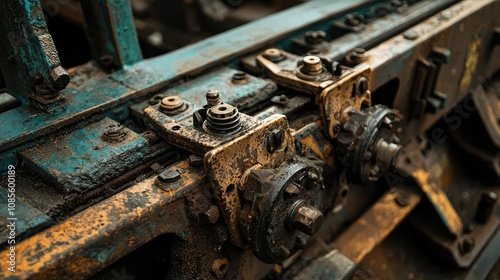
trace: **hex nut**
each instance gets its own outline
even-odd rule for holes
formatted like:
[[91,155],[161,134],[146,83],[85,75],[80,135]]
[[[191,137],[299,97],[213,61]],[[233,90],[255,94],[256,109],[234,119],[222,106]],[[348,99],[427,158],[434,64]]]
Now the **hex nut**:
[[323,221],[323,214],[319,210],[312,206],[306,205],[302,205],[298,207],[295,213],[293,223],[294,228],[308,235],[312,235],[318,231]]

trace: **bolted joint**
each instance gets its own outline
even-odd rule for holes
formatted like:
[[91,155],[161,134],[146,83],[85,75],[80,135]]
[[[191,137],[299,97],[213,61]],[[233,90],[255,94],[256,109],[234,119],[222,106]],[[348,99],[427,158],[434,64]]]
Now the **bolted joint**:
[[458,244],[460,253],[463,255],[464,255],[471,252],[474,248],[476,243],[474,237],[470,236],[463,238]]
[[350,63],[359,64],[367,60],[368,60],[369,57],[365,49],[361,48],[355,48],[347,57],[347,61]]
[[304,34],[304,36],[305,42],[311,45],[316,45],[320,44],[324,42],[326,37],[326,33],[325,32],[320,30],[321,31],[309,31]]
[[237,84],[243,84],[247,83],[248,79],[248,75],[244,72],[239,72],[241,71],[234,73],[232,77],[232,83]]
[[206,113],[206,119],[203,124],[204,130],[209,133],[219,135],[230,135],[240,130],[242,125],[241,122],[240,114],[237,108],[231,105],[227,104],[219,104],[209,108]]
[[264,57],[269,60],[273,62],[278,62],[283,60],[287,57],[278,49],[274,48],[271,48],[264,51],[263,56]]
[[323,221],[323,215],[321,211],[312,206],[308,205],[302,201],[298,201],[294,208],[293,205],[289,214],[291,218],[291,228],[298,230],[308,235],[312,235],[317,232],[320,228]]
[[119,124],[114,124],[105,128],[105,130],[103,134],[103,139],[108,142],[111,143],[116,143],[125,140],[128,134],[123,125]]

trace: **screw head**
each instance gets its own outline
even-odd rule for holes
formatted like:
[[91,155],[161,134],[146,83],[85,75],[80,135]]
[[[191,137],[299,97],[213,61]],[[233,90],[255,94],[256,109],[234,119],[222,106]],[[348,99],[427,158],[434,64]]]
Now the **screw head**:
[[408,40],[414,40],[418,38],[418,34],[414,31],[410,31],[412,30],[408,31],[407,30],[404,34],[403,32],[403,37]]
[[396,196],[395,198],[395,202],[401,207],[405,207],[409,205],[409,197],[407,193],[403,192],[399,192]]
[[178,96],[166,96],[161,100],[161,104],[160,105],[162,109],[169,110],[174,110],[179,108],[183,105],[184,101]]
[[247,82],[248,76],[245,72],[243,72],[239,71],[239,72],[234,73],[232,77],[232,83],[237,84],[245,84]]
[[472,251],[475,245],[475,239],[472,237],[464,237],[459,243],[459,249],[462,254],[464,254],[468,253]]
[[357,19],[355,15],[351,14],[347,14],[345,18],[345,19],[344,23],[350,26],[357,26],[361,23],[359,19]]
[[210,89],[212,90],[208,90],[205,95],[206,96],[207,106],[210,107],[215,106],[219,104],[221,104],[219,91],[218,90]]

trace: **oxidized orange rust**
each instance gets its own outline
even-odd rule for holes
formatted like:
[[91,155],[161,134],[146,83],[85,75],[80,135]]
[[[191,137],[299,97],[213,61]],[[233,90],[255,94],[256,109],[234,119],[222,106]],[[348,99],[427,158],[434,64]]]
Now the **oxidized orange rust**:
[[[230,234],[230,239],[235,245],[242,246],[243,242],[238,223],[241,207],[238,192],[242,188],[240,184],[242,177],[247,169],[259,164],[264,168],[275,168],[286,160],[290,158],[294,152],[293,138],[291,136],[286,116],[276,114],[264,120],[263,124],[249,131],[248,133],[218,147],[212,150],[205,155],[204,164],[220,206],[224,218],[228,226]],[[284,138],[283,142],[273,154],[267,151],[267,139],[269,135],[274,129],[278,129],[283,132]]]
[[431,203],[438,213],[447,228],[452,234],[456,236],[460,236],[463,226],[460,218],[454,209],[446,195],[443,191],[441,187],[437,186],[430,178],[430,174],[426,171],[422,169],[418,169],[412,172],[412,176],[417,182],[419,186],[426,195],[431,202]]
[[[417,206],[421,199],[421,196],[415,192],[408,189],[392,188],[378,201],[374,204],[370,210],[357,220],[341,235],[334,242],[339,245],[338,250],[348,258],[357,264],[361,263],[365,256],[367,255],[391,233],[399,223],[403,221],[413,209]],[[406,195],[407,204],[403,206],[398,204],[396,200],[402,194]]]
[[356,90],[356,83],[359,78],[364,77],[368,80],[368,84],[370,84],[371,69],[367,64],[362,64],[353,69],[356,71],[349,73],[349,74],[322,91],[319,97],[319,105],[324,125],[324,129],[327,136],[332,139],[336,137],[338,132],[335,127],[346,121],[343,111],[348,107],[352,107],[356,109],[360,109],[364,106],[369,107],[371,106],[371,94],[369,90],[360,95],[354,93]]
[[[204,176],[202,168],[190,168],[187,160],[172,166],[182,171],[179,189],[166,192],[154,186],[155,177],[149,178],[85,210],[50,228],[31,237],[16,245],[16,251],[23,255],[17,259],[15,274],[8,271],[8,262],[0,262],[0,278],[5,278],[9,275],[22,279],[83,279],[91,275],[156,237],[167,232],[180,233],[188,225],[188,221],[183,219],[182,209],[183,205],[182,200],[176,200],[195,188],[204,185]],[[6,256],[7,250],[0,253]]]

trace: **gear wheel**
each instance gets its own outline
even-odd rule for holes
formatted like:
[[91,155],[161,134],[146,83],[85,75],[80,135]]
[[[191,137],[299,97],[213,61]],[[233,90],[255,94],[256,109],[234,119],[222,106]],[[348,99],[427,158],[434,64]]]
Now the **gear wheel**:
[[355,183],[368,183],[377,181],[382,175],[396,164],[396,160],[401,151],[400,141],[397,135],[397,128],[401,118],[398,112],[383,105],[377,105],[360,111],[352,108],[348,113],[349,119],[343,125],[337,139],[337,146],[336,150],[338,159],[346,171],[346,175],[349,180]]

